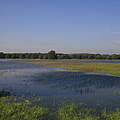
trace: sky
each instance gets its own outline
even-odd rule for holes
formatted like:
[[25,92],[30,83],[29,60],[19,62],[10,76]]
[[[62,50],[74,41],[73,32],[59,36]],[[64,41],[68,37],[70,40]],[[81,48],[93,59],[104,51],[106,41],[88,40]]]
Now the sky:
[[114,54],[120,54],[120,0],[0,0],[0,51],[5,52],[47,52],[50,50],[55,50],[56,52],[69,53],[91,53]]

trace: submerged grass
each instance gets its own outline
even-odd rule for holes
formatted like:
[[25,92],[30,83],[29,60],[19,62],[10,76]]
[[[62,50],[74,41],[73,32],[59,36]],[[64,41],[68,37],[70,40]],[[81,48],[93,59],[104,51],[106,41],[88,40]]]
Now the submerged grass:
[[109,74],[113,75],[120,76],[120,64],[118,63],[106,63],[90,62],[91,63],[87,62],[83,62],[67,61],[68,62],[64,61],[60,61],[44,60],[20,60],[18,61],[28,62],[40,65],[50,66],[57,67],[61,67],[65,69],[78,71],[83,72],[91,72],[98,73]]

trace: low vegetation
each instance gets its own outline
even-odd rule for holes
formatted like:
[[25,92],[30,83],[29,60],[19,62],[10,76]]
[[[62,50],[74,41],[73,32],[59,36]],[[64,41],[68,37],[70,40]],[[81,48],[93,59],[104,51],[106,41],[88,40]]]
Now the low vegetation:
[[116,63],[98,63],[92,62],[90,63],[86,62],[82,62],[66,61],[61,61],[45,60],[22,60],[20,61],[28,62],[40,65],[50,66],[57,67],[61,67],[65,69],[78,71],[83,72],[89,72],[98,73],[109,74],[113,75],[120,76],[120,64]]
[[109,113],[105,111],[98,114],[96,114],[93,112],[95,111],[89,108],[78,109],[75,105],[66,105],[62,107],[61,107],[58,112],[58,116],[59,120],[120,120],[120,109],[117,109],[113,112]]
[[[90,108],[85,108],[82,106],[77,105],[79,106],[72,104],[64,105],[58,108],[53,108],[57,111],[53,113],[50,113],[54,111],[48,111],[48,109],[40,106],[37,106],[28,100],[24,99],[19,99],[15,97],[9,96],[6,94],[1,94],[0,101],[0,120],[120,120],[120,109],[117,109],[113,112],[105,112],[107,111],[102,112],[102,111],[98,113],[97,111],[96,113],[96,109]],[[52,119],[50,118],[49,117],[50,114],[52,114]],[[0,93],[4,93],[6,92],[1,91]]]
[[44,116],[48,113],[46,108],[45,108],[38,106],[33,105],[31,101],[30,103],[30,101],[25,99],[21,101],[17,100],[17,98],[9,95],[12,95],[8,92],[4,91],[0,91],[0,120],[43,120]]
[[83,109],[79,110],[75,105],[66,105],[62,107],[58,110],[58,116],[59,120],[98,120],[98,117],[94,116],[90,113],[91,111],[91,109]]
[[47,109],[46,109],[42,107],[35,106],[30,102],[29,101],[25,102],[17,102],[13,103],[13,101],[14,101],[12,97],[1,97],[0,100],[0,120],[42,120],[43,118],[47,113]]

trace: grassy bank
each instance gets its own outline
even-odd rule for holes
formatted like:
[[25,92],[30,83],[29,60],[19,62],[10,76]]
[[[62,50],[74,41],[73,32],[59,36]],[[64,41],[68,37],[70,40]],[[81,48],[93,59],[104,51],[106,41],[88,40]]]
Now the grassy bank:
[[24,99],[21,98],[21,100],[13,96],[10,96],[12,95],[8,92],[4,91],[0,91],[0,120],[42,120],[45,115],[47,114],[47,109],[39,106],[35,106],[33,103],[28,100]]
[[20,102],[16,101],[17,99],[14,97],[1,97],[0,100],[0,120],[120,120],[120,109],[116,109],[115,111],[111,112],[106,112],[105,110],[98,113],[94,109],[90,108],[80,108],[77,106],[73,104],[70,104],[62,106],[58,108],[57,107],[55,112],[51,111],[50,112],[48,108],[46,108],[38,106],[36,106],[32,103],[29,101],[25,100]]
[[60,61],[44,60],[18,60],[21,61],[28,62],[40,65],[51,66],[57,67],[61,67],[65,69],[78,71],[83,72],[88,72],[101,73],[115,75],[120,76],[120,64],[116,63],[104,63],[90,62],[92,63],[85,62],[81,62],[67,61],[68,62],[64,61]]
[[58,110],[58,116],[59,120],[120,120],[120,110],[118,109],[114,110],[116,111],[110,113],[106,112],[106,110],[103,111],[98,114],[95,114],[95,110],[94,109],[86,108],[81,109],[74,105],[66,105],[62,107]]
[[15,101],[16,99],[12,97],[1,97],[0,100],[0,120],[42,120],[43,117],[45,117],[43,116],[47,114],[47,109],[45,108],[32,105],[32,103],[28,101],[20,102]]
[[[26,98],[17,98],[13,96],[10,96],[10,92],[0,91],[0,120],[120,120],[120,109],[116,109],[115,111],[111,112],[110,111],[108,112],[105,110],[99,111],[98,113],[97,109],[89,108],[82,107],[85,105],[86,107],[86,104],[75,105],[73,104],[67,104],[60,106],[57,108],[52,108],[56,110],[54,112],[50,110],[49,112],[49,108],[47,108],[37,105],[35,105],[35,103]],[[36,99],[35,97],[34,99]]]

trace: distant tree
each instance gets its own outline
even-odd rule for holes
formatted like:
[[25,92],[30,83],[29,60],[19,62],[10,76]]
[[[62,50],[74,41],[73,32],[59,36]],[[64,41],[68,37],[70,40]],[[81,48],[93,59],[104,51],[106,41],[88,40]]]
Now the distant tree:
[[5,58],[5,54],[2,52],[0,52],[0,58]]
[[110,54],[112,55],[106,54],[96,54],[82,53],[66,54],[62,53],[58,53],[56,54],[54,50],[52,50],[47,53],[6,53],[0,52],[0,58],[13,59],[17,59],[15,58],[20,59],[18,58],[23,59],[25,58],[30,59],[120,59],[120,54]]
[[41,53],[38,55],[38,59],[43,59],[43,55]]
[[79,59],[79,54],[69,54],[70,58],[75,59]]
[[63,54],[59,56],[59,59],[71,59],[70,55],[67,54]]
[[19,58],[21,59],[25,59],[25,54],[19,54]]
[[55,51],[52,50],[48,52],[48,59],[57,59],[57,56]]
[[88,59],[95,59],[95,55],[93,54],[88,54]]
[[36,53],[31,53],[30,56],[31,59],[37,59],[38,58],[38,54]]
[[113,59],[120,59],[120,55],[112,54],[111,57]]
[[25,57],[26,59],[30,59],[31,57],[30,58],[30,53],[25,53]]
[[102,55],[98,54],[96,54],[95,57],[95,59],[104,59]]
[[43,57],[43,59],[48,59],[48,55],[46,54],[44,54]]
[[88,55],[90,54],[86,53],[81,53],[80,56],[81,54],[81,59],[88,59]]
[[12,53],[11,56],[12,59],[15,59],[16,58],[16,54],[14,53]]
[[5,58],[7,59],[11,58],[11,55],[9,54],[5,54]]

